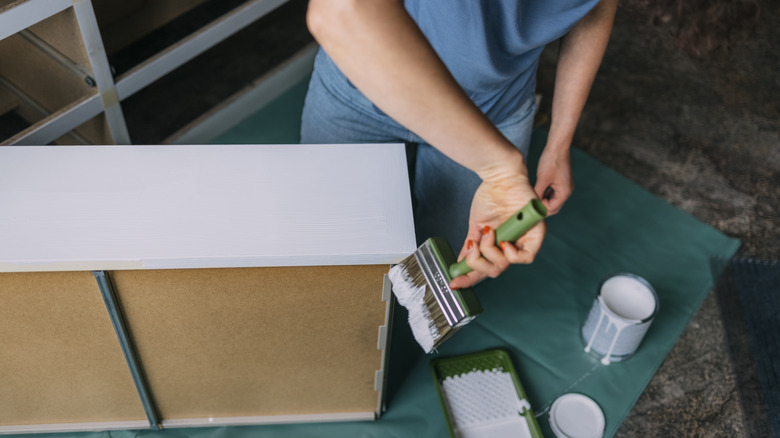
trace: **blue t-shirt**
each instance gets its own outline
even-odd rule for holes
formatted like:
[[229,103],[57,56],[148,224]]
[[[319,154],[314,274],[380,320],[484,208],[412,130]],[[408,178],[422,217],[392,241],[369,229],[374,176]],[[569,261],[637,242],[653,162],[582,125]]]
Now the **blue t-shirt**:
[[500,122],[515,111],[535,90],[538,61],[544,46],[564,35],[589,11],[597,4],[599,0],[405,0],[406,8],[457,81],[469,96],[493,122]]

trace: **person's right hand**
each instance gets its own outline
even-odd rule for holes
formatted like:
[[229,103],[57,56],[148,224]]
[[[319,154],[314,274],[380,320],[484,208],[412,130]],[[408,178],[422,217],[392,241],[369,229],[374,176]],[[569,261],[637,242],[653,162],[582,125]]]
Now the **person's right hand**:
[[512,264],[521,263],[527,264],[533,261],[540,248],[546,232],[546,228],[543,220],[514,242],[499,242],[500,248],[495,241],[495,231],[501,224],[514,215],[532,199],[537,197],[530,183],[525,166],[521,159],[519,163],[503,166],[501,170],[484,178],[473,198],[469,221],[469,230],[458,260],[466,259],[466,262],[473,271],[452,280],[450,286],[455,289],[472,286],[486,277],[495,278]]

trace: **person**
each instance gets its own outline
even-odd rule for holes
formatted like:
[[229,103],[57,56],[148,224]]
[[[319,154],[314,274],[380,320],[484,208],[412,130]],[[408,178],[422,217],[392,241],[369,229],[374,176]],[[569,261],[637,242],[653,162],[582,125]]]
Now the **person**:
[[[618,0],[310,0],[307,12],[307,26],[321,47],[305,101],[301,129],[301,143],[344,143],[405,142],[418,144],[414,174],[415,224],[419,241],[437,234],[446,237],[453,247],[463,242],[460,255],[474,271],[451,280],[452,288],[468,287],[487,277],[496,277],[513,263],[531,263],[541,247],[546,231],[543,221],[515,242],[495,242],[495,228],[535,197],[541,197],[550,214],[558,213],[573,190],[569,150],[574,132],[609,40]],[[561,39],[548,138],[539,162],[535,187],[531,186],[525,161],[533,125],[536,72],[539,57],[546,44]]]

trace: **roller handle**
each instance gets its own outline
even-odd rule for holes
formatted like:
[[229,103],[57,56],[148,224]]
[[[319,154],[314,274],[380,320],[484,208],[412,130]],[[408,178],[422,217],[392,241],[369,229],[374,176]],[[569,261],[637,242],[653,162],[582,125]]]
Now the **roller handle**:
[[[547,209],[539,199],[533,199],[527,204],[515,215],[511,217],[496,229],[496,245],[503,241],[514,242],[540,221],[547,215]],[[453,264],[449,268],[449,272],[452,278],[469,273],[472,269],[467,264],[465,259]]]

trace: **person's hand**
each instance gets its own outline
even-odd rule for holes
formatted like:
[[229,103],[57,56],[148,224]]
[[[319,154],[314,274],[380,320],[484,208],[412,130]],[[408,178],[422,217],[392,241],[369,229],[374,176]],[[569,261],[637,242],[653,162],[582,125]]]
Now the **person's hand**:
[[558,213],[573,191],[573,184],[570,160],[570,152],[569,148],[558,148],[546,147],[543,152],[538,164],[537,171],[537,180],[534,190],[548,210],[548,215],[552,215]]
[[495,244],[495,229],[518,211],[536,196],[528,180],[524,164],[509,174],[483,179],[473,198],[470,214],[468,236],[457,260],[465,259],[473,271],[453,279],[450,285],[453,289],[469,287],[487,277],[495,278],[513,263],[531,263],[540,249],[546,230],[544,222],[540,222],[515,242],[500,242],[500,248]]

